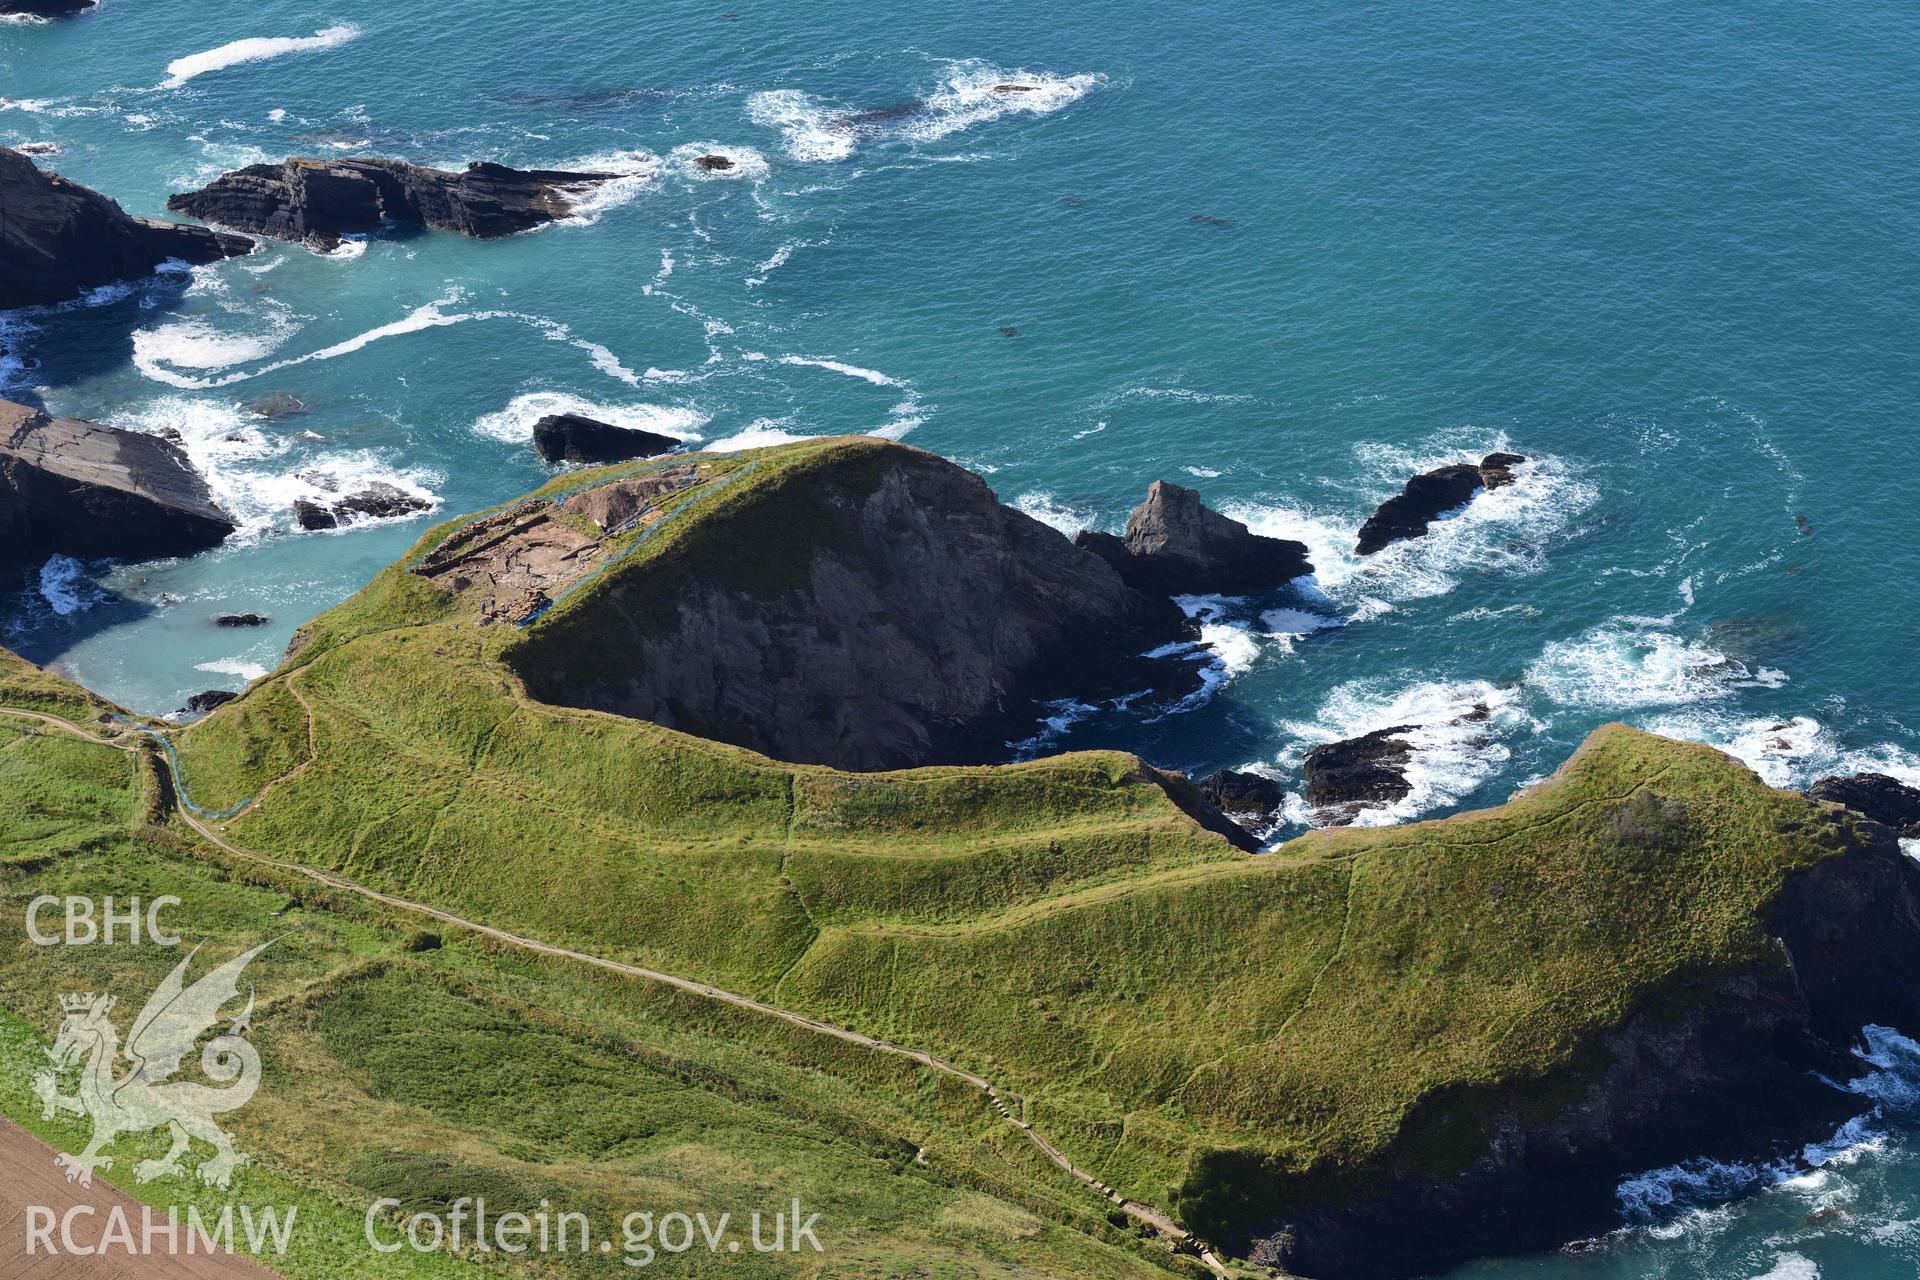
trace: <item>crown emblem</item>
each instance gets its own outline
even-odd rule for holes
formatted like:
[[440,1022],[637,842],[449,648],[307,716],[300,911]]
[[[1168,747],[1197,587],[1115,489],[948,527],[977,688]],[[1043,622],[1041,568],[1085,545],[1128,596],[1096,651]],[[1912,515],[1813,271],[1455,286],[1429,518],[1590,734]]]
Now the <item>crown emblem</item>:
[[63,1011],[69,1013],[82,1013],[90,1010],[96,998],[92,993],[63,994],[59,998],[60,1005]]

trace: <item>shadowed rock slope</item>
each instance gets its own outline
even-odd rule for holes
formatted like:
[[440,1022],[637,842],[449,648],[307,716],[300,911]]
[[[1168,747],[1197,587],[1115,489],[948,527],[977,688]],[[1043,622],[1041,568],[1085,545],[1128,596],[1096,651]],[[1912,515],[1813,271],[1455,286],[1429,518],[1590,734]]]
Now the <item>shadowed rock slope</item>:
[[40,171],[30,158],[17,151],[0,146],[0,310],[68,301],[95,287],[150,276],[168,259],[200,264],[249,252],[253,243],[244,237],[215,232],[205,228],[130,217],[110,198],[56,175]]
[[630,715],[791,760],[864,770],[1007,757],[1007,737],[1032,731],[1032,697],[1082,693],[1140,664],[1134,655],[1182,634],[1185,625],[1176,608],[1129,588],[1114,570],[1046,525],[1000,504],[980,478],[934,455],[902,445],[854,437],[788,454],[749,478],[644,575],[623,575],[592,601],[542,626],[512,660],[530,690],[545,700]]

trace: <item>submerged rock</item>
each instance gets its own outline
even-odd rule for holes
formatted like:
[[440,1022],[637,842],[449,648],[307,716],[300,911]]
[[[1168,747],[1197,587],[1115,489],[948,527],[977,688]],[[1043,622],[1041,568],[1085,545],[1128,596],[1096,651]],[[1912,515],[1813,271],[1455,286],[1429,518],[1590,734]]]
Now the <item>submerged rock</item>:
[[347,235],[371,234],[385,227],[444,229],[479,238],[491,238],[525,231],[571,214],[577,189],[613,179],[613,174],[519,169],[478,161],[459,174],[387,159],[289,159],[280,164],[256,165],[228,173],[199,191],[172,196],[167,207],[214,223],[331,250]]
[[287,392],[275,392],[255,400],[248,405],[249,411],[256,416],[269,419],[275,419],[299,414],[305,412],[307,406],[295,396]]
[[349,496],[329,503],[298,498],[294,505],[295,519],[300,528],[310,531],[337,529],[363,520],[395,518],[431,510],[433,502],[385,482],[374,482]]
[[187,555],[218,545],[237,526],[214,501],[204,481],[177,444],[160,438],[76,419],[54,419],[28,406],[0,400],[0,563],[13,568],[58,552],[86,559],[112,557],[138,560]]
[[201,227],[129,217],[112,199],[41,169],[20,151],[0,146],[0,310],[68,301],[99,286],[151,276],[169,259],[196,265],[250,252],[253,241]]
[[247,611],[246,613],[229,613],[216,615],[212,620],[216,626],[232,628],[265,626],[270,622],[270,617]]
[[1380,506],[1360,530],[1356,554],[1371,555],[1397,540],[1422,537],[1436,518],[1469,502],[1479,490],[1501,488],[1515,481],[1513,467],[1528,460],[1521,454],[1495,453],[1487,455],[1479,464],[1451,464],[1412,478],[1401,492]]
[[1252,534],[1244,524],[1207,509],[1195,491],[1160,480],[1152,485],[1144,502],[1132,512],[1123,537],[1084,530],[1074,542],[1112,565],[1129,584],[1143,590],[1171,594],[1246,594],[1271,589],[1313,571],[1302,543]]
[[1863,773],[1850,776],[1830,776],[1817,780],[1806,793],[1816,799],[1838,803],[1909,837],[1920,838],[1920,790],[1884,774]]
[[533,427],[533,443],[536,451],[547,462],[602,464],[660,455],[681,447],[684,442],[673,437],[640,429],[621,427],[576,414],[559,414],[541,418]]

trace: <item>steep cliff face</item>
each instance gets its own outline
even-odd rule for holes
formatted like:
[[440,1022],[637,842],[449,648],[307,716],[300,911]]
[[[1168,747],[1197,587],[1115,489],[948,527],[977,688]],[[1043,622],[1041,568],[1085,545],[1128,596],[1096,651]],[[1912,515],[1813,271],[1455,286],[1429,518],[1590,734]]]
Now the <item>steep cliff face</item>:
[[54,419],[27,406],[0,400],[0,568],[14,568],[54,553],[141,559],[190,554],[216,545],[236,528],[230,517],[214,503],[205,483],[178,446],[160,438],[75,419]]
[[1129,588],[1109,566],[1043,524],[1001,505],[980,478],[929,453],[882,442],[854,438],[768,478],[744,480],[740,500],[704,516],[671,551],[605,586],[589,604],[543,622],[507,657],[533,693],[546,700],[631,715],[789,760],[868,770],[1006,757],[1005,737],[1032,723],[1031,697],[1092,691],[1131,674],[1138,653],[1184,632],[1178,610]]
[[112,199],[53,174],[43,173],[23,153],[0,146],[0,310],[66,301],[100,285],[150,276],[168,259],[198,264],[246,253],[252,248],[251,240],[202,228],[129,217]]
[[[1890,830],[1867,823],[1840,825],[1821,837],[1845,848],[1785,879],[1769,920],[1774,953],[1744,969],[1675,984],[1617,1027],[1594,1037],[1570,1069],[1536,1080],[1457,1086],[1425,1101],[1407,1116],[1397,1148],[1369,1166],[1307,1177],[1267,1178],[1254,1162],[1223,1155],[1201,1176],[1230,1185],[1253,1226],[1244,1238],[1251,1258],[1308,1277],[1399,1277],[1422,1274],[1474,1256],[1540,1249],[1603,1232],[1618,1223],[1617,1187],[1624,1175],[1708,1154],[1722,1160],[1787,1157],[1867,1107],[1861,1098],[1822,1081],[1859,1074],[1849,1048],[1868,1023],[1920,1031],[1920,866],[1902,855]],[[1465,1158],[1454,1171],[1433,1168],[1432,1152],[1452,1148]]]

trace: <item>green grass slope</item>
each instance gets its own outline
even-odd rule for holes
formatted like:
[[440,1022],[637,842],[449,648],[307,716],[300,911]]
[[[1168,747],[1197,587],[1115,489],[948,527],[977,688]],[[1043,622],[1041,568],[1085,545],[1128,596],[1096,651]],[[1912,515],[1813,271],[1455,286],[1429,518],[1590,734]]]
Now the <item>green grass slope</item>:
[[[465,527],[454,521],[305,633],[287,665],[175,740],[191,800],[209,810],[252,802],[221,827],[231,842],[554,943],[699,979],[944,1058],[993,1079],[1066,1155],[1123,1191],[1211,1228],[1232,1226],[1233,1190],[1209,1179],[1224,1154],[1290,1179],[1339,1178],[1392,1154],[1442,1176],[1470,1156],[1473,1136],[1410,1142],[1405,1121],[1435,1096],[1547,1085],[1610,1027],[1692,977],[1741,971],[1769,953],[1762,924],[1785,876],[1840,847],[1838,811],[1768,787],[1727,756],[1616,727],[1600,731],[1552,781],[1500,808],[1401,828],[1316,833],[1267,856],[1244,856],[1188,818],[1140,761],[1123,753],[1085,753],[1007,766],[859,775],[784,763],[647,724],[533,701],[510,673],[525,631],[480,623],[475,595],[424,580],[406,566]],[[487,1019],[565,1011],[563,1034],[641,1038],[703,1071],[722,1061],[791,1100],[803,1061],[809,1107],[838,1108],[884,1149],[935,1132],[993,1203],[954,1210],[958,1219],[1002,1221],[1006,1204],[1100,1233],[1099,1201],[1071,1190],[953,1085],[843,1045],[793,1044],[794,1029],[686,995],[499,958],[451,976],[456,949],[396,963],[320,1000],[302,1049],[351,1066],[356,1114],[400,1116],[452,1150],[523,1161],[501,1176],[607,1168],[663,1149],[640,1140],[678,1106],[731,1134],[730,1157],[749,1165],[763,1124],[770,1151],[788,1140],[777,1116],[607,1087],[601,1048],[567,1049],[578,1077],[529,1075],[546,1031],[513,1031],[499,1063],[481,1064]],[[666,520],[606,542],[603,567],[532,625],[583,631],[606,584],[646,575],[657,556],[753,556],[735,542],[758,494],[773,492],[791,534],[793,479],[812,467],[865,467],[883,443],[827,440],[714,460],[711,483]],[[469,1064],[488,1105],[423,1077],[370,1027],[434,990],[418,1052]],[[603,1100],[634,1145],[599,1148],[530,1101],[552,1086]],[[725,506],[728,546],[703,542],[703,514]],[[541,492],[551,497],[627,470],[568,475]],[[935,1250],[923,1214],[895,1238]],[[22,841],[59,839],[23,817]]]

